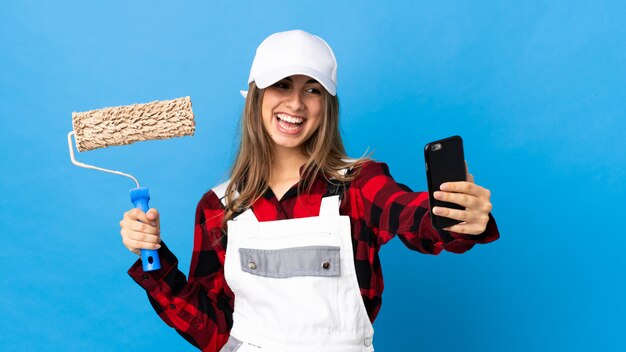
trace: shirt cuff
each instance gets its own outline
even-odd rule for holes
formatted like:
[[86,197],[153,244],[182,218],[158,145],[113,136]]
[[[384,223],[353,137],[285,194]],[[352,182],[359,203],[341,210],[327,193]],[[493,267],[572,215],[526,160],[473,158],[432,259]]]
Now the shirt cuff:
[[161,269],[153,271],[145,272],[143,271],[141,259],[138,259],[131,267],[128,271],[128,273],[134,281],[147,291],[150,291],[159,285],[162,280],[175,268],[177,267],[178,262],[175,256],[163,242],[160,242],[161,248],[158,249],[159,259],[160,259]]

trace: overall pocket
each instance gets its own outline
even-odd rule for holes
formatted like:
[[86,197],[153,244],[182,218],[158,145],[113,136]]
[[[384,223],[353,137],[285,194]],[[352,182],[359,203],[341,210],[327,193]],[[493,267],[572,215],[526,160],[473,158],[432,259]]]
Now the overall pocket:
[[240,341],[232,336],[229,336],[229,338],[226,343],[220,350],[220,352],[235,352],[239,351],[241,346],[242,346],[242,341]]
[[[263,328],[272,331],[277,331],[295,336],[317,334],[334,331],[340,327],[338,284],[341,278],[340,247],[330,246],[305,246],[276,249],[238,248],[239,264],[243,281],[247,287],[244,300],[238,301],[239,307],[234,310],[238,318],[255,322],[264,321]],[[245,314],[245,318],[237,313]]]
[[340,248],[332,246],[308,246],[304,247],[298,247],[268,250],[264,249],[239,248],[241,270],[250,274],[272,278],[287,278],[297,276],[307,276],[330,277],[340,276]]

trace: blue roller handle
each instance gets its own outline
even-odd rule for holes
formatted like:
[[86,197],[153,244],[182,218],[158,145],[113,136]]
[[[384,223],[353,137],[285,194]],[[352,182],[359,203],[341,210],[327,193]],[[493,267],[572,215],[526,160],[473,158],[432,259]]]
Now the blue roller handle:
[[[140,209],[145,212],[149,211],[149,206],[148,204],[150,199],[148,187],[138,187],[130,190],[131,201],[135,207]],[[141,249],[141,256],[143,272],[159,270],[161,268],[160,261],[157,250]]]

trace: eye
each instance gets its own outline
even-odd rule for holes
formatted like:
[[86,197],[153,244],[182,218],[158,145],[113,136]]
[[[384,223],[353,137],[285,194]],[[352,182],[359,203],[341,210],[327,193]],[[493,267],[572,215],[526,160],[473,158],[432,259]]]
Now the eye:
[[279,88],[277,89],[285,90],[290,88],[290,85],[288,81],[279,81],[272,85],[272,87]]
[[321,89],[317,87],[308,87],[307,89],[306,87],[306,92],[312,94],[317,95],[321,95],[322,93]]

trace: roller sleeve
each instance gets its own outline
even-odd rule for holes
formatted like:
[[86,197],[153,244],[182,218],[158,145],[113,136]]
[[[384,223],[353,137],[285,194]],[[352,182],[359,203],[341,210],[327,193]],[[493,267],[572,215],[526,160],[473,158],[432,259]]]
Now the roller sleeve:
[[112,146],[124,145],[147,140],[155,140],[192,135],[195,131],[195,124],[190,97],[184,97],[171,100],[159,101],[148,103],[106,108],[82,112],[72,112],[73,127],[76,135],[77,148],[80,152]]

